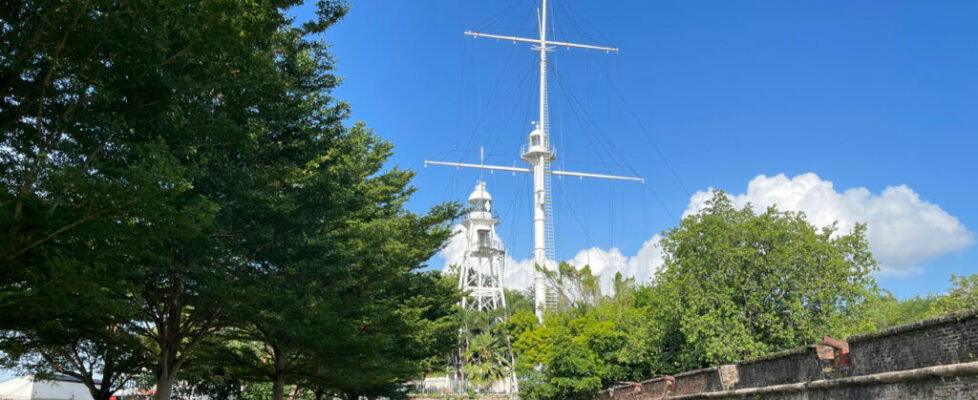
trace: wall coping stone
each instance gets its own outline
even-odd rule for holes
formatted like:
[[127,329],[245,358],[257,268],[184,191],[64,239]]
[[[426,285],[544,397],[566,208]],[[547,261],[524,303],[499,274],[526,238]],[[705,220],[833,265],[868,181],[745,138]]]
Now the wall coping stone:
[[645,385],[643,384],[652,383],[658,381],[664,381],[668,379],[665,377],[669,375],[663,375],[661,376],[655,377],[650,379],[644,380],[638,383]]
[[851,344],[857,342],[861,342],[888,336],[892,336],[933,326],[938,325],[953,323],[972,318],[978,318],[978,308],[960,312],[947,314],[939,317],[917,321],[910,323],[891,327],[876,331],[849,336],[846,341]]
[[603,390],[601,391],[615,391],[623,389],[626,389],[633,386],[631,383],[624,382],[622,383],[618,383]]
[[682,373],[671,375],[676,378],[677,378],[701,374],[711,372],[716,372],[719,368],[715,366],[696,370],[682,372]]
[[742,365],[748,365],[752,364],[786,357],[790,356],[807,354],[815,349],[815,345],[805,345],[778,352],[751,358],[736,362],[735,364],[739,366]]
[[663,381],[667,380],[666,375],[656,377],[637,382],[619,382],[614,385],[604,389],[600,392],[613,391],[626,390],[630,388],[640,387],[646,384],[651,383],[658,381]]

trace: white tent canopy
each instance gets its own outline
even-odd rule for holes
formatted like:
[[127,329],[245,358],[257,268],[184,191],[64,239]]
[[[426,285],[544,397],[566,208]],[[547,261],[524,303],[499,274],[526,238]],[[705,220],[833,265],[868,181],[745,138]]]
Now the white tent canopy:
[[40,380],[31,375],[27,375],[0,382],[0,400],[93,400],[91,394],[83,384],[73,378],[65,377],[60,377],[49,380]]

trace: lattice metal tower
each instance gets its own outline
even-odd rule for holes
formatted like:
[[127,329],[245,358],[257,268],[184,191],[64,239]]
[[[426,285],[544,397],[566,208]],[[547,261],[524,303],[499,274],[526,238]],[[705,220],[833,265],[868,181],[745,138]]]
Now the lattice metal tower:
[[485,182],[479,182],[467,200],[472,210],[461,224],[465,227],[466,248],[459,274],[459,289],[466,293],[462,300],[463,309],[485,311],[505,307],[505,300],[502,284],[504,270],[505,254],[501,241],[496,238],[495,227],[500,223],[492,211],[492,198],[486,190]]

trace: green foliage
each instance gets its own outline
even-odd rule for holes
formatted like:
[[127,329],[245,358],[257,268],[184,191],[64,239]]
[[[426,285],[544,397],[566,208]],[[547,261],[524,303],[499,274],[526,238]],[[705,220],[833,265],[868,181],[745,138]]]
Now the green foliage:
[[510,329],[514,327],[506,317],[509,310],[502,308],[490,311],[459,309],[457,323],[461,324],[461,333],[458,337],[457,347],[460,351],[458,358],[450,361],[450,368],[461,374],[461,378],[469,383],[466,387],[477,392],[485,392],[494,384],[508,377],[512,377],[513,371],[513,363],[512,334]]
[[564,263],[564,273],[555,281],[561,286],[564,312],[549,312],[544,325],[539,325],[531,313],[516,314],[509,322],[513,331],[518,333],[514,347],[518,355],[517,368],[524,380],[521,387],[521,396],[534,399],[588,398],[603,387],[619,381],[639,380],[652,375],[653,345],[649,340],[652,336],[644,310],[634,306],[635,289],[633,280],[616,276],[614,283],[618,290],[614,296],[602,296],[597,279],[587,267],[571,272]]
[[[176,396],[183,398],[192,396],[205,396],[210,399],[217,400],[233,400],[247,398],[254,390],[253,386],[258,386],[246,382],[230,363],[220,362],[207,362],[219,358],[219,353],[223,348],[212,343],[208,343],[194,353],[193,358],[181,372],[181,380],[188,384],[178,386],[175,391]],[[271,396],[262,396],[262,400],[267,399]],[[268,385],[270,395],[272,386]]]
[[908,323],[936,316],[934,309],[940,297],[932,295],[923,296],[916,296],[903,300],[898,300],[891,293],[885,292],[882,294],[868,299],[859,318],[854,320],[850,330],[847,334],[855,334],[869,332],[889,327]]
[[924,319],[938,317],[949,313],[965,311],[978,308],[978,274],[964,276],[952,274],[951,279],[952,286],[947,293],[934,295],[916,296],[902,300],[897,299],[888,292],[872,298],[865,304],[860,318],[854,322],[850,333],[863,333],[909,323]]
[[537,270],[543,273],[549,282],[549,286],[555,289],[559,295],[557,307],[550,311],[564,311],[575,308],[580,309],[595,305],[601,298],[601,292],[598,277],[591,272],[590,267],[586,265],[579,269],[565,262],[560,262],[556,271],[536,266]]
[[871,272],[877,267],[866,245],[864,225],[847,234],[836,234],[832,227],[818,231],[798,213],[782,212],[772,208],[758,215],[749,207],[737,210],[720,191],[701,213],[686,218],[664,235],[665,264],[652,284],[637,287],[633,280],[614,277],[614,296],[602,295],[595,277],[587,267],[576,269],[562,263],[559,277],[552,273],[549,278],[561,295],[560,310],[548,314],[543,325],[533,323],[532,315],[516,314],[509,323],[518,335],[515,345],[518,371],[523,379],[521,395],[531,399],[589,398],[598,390],[616,382],[639,381],[663,373],[673,373],[734,361],[815,342],[823,335],[838,335],[857,329],[852,325],[880,300]]
[[[74,372],[87,379],[102,375],[103,387],[89,387],[100,400],[129,375],[148,372],[155,378],[157,398],[166,399],[184,367],[195,376],[227,375],[228,380],[211,382],[216,395],[233,381],[272,381],[272,396],[280,399],[286,381],[328,388],[333,394],[397,395],[396,383],[417,376],[455,343],[452,309],[458,294],[433,274],[419,272],[450,235],[448,222],[459,214],[458,204],[442,204],[421,215],[403,208],[412,193],[412,171],[384,168],[393,148],[360,123],[346,124],[349,106],[329,95],[338,84],[327,44],[309,35],[320,33],[344,16],[348,7],[343,1],[319,1],[315,21],[294,22],[288,13],[298,0],[180,2],[163,0],[105,1],[18,0],[0,7],[3,28],[0,56],[0,171],[0,324],[9,361],[39,369]],[[90,368],[79,372],[76,359],[61,357],[82,351]]]
[[467,379],[485,391],[492,383],[500,381],[508,375],[510,368],[509,352],[505,342],[506,338],[495,335],[491,332],[484,332],[467,339],[467,345],[463,352],[464,364],[461,369]]
[[507,330],[512,336],[514,340],[520,337],[525,332],[533,328],[538,324],[538,320],[534,313],[532,310],[523,310],[517,311],[504,322]]
[[936,312],[942,314],[957,312],[978,308],[978,273],[965,276],[951,274],[952,287],[946,295],[939,297],[934,306]]
[[859,225],[849,234],[835,234],[835,227],[817,229],[806,221],[803,214],[779,211],[773,207],[757,215],[749,205],[738,211],[723,192],[716,192],[703,211],[683,219],[678,226],[666,232],[662,244],[665,254],[665,263],[647,300],[661,332],[661,371],[674,372],[731,362],[815,342],[823,335],[837,336],[845,332],[853,319],[858,317],[863,304],[878,291],[870,274],[876,267],[865,238],[865,225]]
[[245,385],[239,398],[242,400],[267,400],[271,398],[273,390],[272,384],[263,382],[256,382]]
[[533,314],[534,309],[534,305],[532,297],[532,293],[528,290],[520,291],[512,290],[508,288],[504,289],[504,293],[506,304],[506,308],[509,315],[513,315],[521,312],[528,311]]

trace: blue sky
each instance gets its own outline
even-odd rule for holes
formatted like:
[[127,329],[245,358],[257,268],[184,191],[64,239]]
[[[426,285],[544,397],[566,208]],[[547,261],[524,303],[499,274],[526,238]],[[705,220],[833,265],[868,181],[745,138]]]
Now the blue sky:
[[[621,54],[559,49],[552,54],[552,131],[561,169],[644,176],[646,185],[572,180],[554,181],[558,258],[567,259],[618,258],[633,271],[644,269],[643,247],[656,233],[674,226],[685,211],[694,209],[708,188],[722,188],[742,202],[785,204],[820,216],[811,219],[869,222],[874,253],[885,262],[879,284],[900,297],[945,291],[951,273],[968,274],[978,271],[976,187],[978,136],[978,31],[976,2],[714,1],[605,1],[557,0],[551,15],[556,39],[617,46]],[[348,16],[325,34],[345,81],[335,96],[351,103],[354,119],[364,121],[396,146],[391,164],[418,171],[411,208],[420,211],[438,202],[466,198],[478,178],[486,180],[502,220],[498,230],[516,263],[531,256],[529,182],[527,177],[423,166],[424,159],[477,162],[483,145],[487,163],[522,166],[518,153],[536,113],[535,54],[525,45],[462,36],[464,30],[534,36],[536,0],[505,0],[488,2],[435,0],[416,2],[366,0],[355,2]]]

